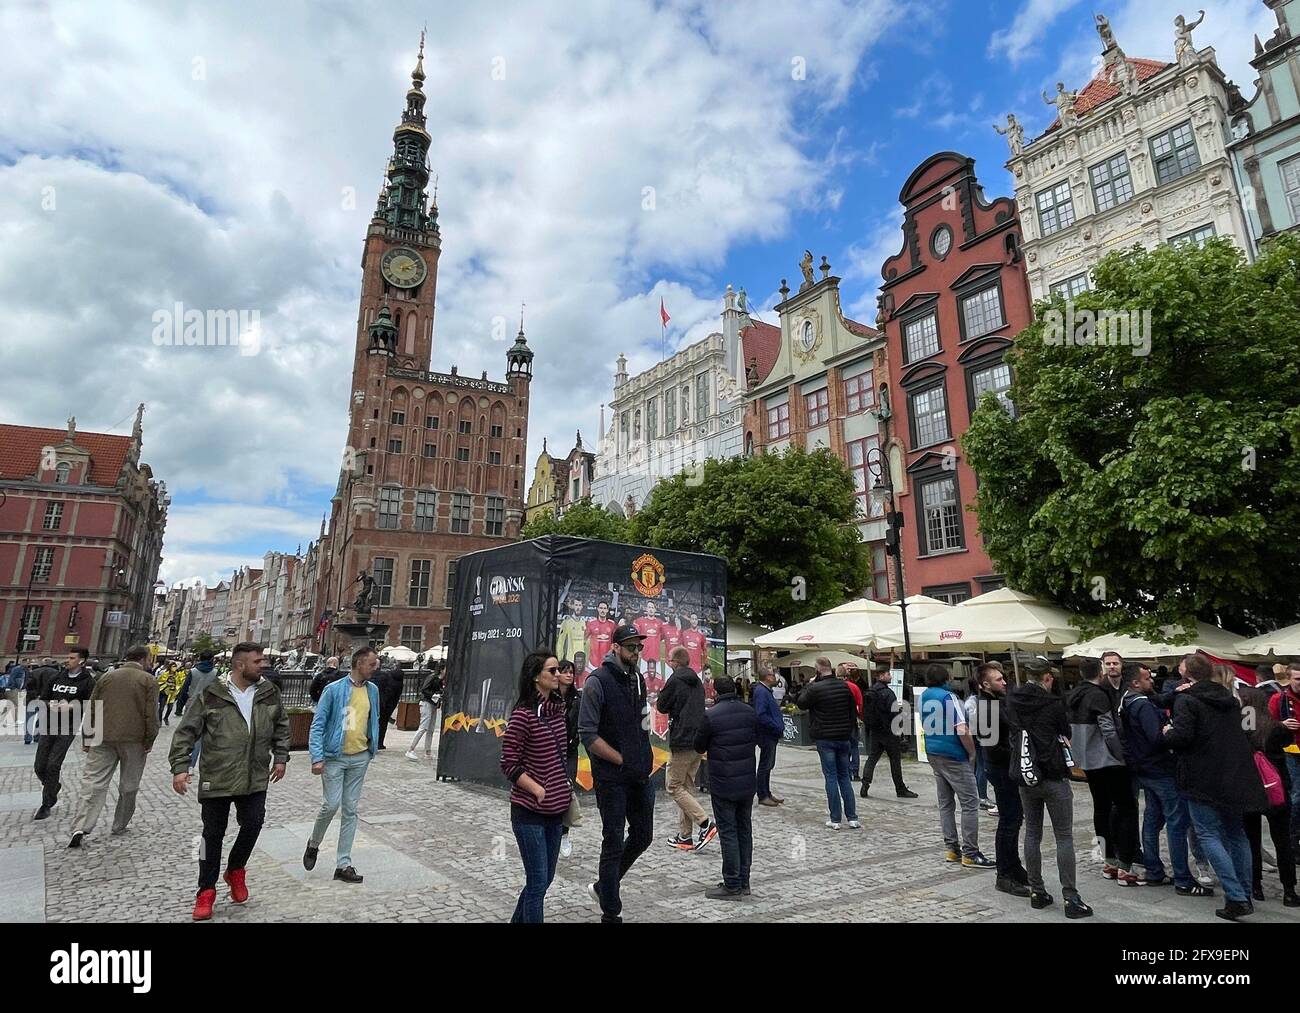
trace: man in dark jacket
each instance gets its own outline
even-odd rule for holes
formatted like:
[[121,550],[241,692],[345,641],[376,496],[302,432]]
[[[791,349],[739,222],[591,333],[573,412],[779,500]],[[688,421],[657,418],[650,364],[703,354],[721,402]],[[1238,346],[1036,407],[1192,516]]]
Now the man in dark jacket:
[[195,739],[204,739],[199,795],[203,828],[198,887],[192,919],[211,919],[224,837],[232,802],[240,828],[223,877],[235,905],[248,902],[245,868],[264,823],[267,785],[283,779],[289,757],[289,722],[277,688],[262,677],[262,647],[253,643],[240,643],[232,651],[232,670],[228,681],[214,681],[192,704],[172,739],[169,755],[175,793],[185,795],[190,784],[189,763]]
[[998,813],[995,835],[996,890],[1019,897],[1029,897],[1028,876],[1019,857],[1019,839],[1023,818],[1023,807],[1019,794],[1019,786],[1011,779],[1011,733],[1007,712],[1005,676],[1000,667],[993,664],[982,664],[977,671],[976,740],[986,751],[986,772],[989,783],[993,786]]
[[901,723],[896,695],[891,688],[891,673],[886,667],[876,671],[874,680],[864,698],[863,709],[864,723],[870,739],[870,752],[863,771],[860,797],[867,798],[877,764],[883,752],[888,755],[891,775],[898,798],[918,798],[917,794],[909,789],[903,780],[901,760]]
[[400,700],[403,688],[403,674],[396,662],[389,662],[386,667],[381,668],[374,680],[379,690],[380,713],[379,738],[378,750],[386,749],[385,743],[386,731]]
[[34,663],[29,669],[26,682],[26,709],[27,724],[25,730],[25,745],[30,741],[38,745],[42,736],[41,726],[45,712],[41,703],[43,691],[50,681],[59,675],[61,670],[50,658],[45,658],[39,663]]
[[1041,909],[1053,904],[1053,898],[1046,890],[1042,875],[1041,844],[1044,826],[1044,808],[1050,819],[1055,840],[1058,871],[1066,917],[1078,919],[1092,915],[1093,911],[1081,898],[1076,886],[1076,859],[1073,840],[1073,797],[1070,781],[1070,722],[1063,702],[1052,692],[1054,674],[1048,665],[1032,661],[1027,670],[1027,681],[1008,693],[1008,723],[1011,736],[1011,758],[1014,782],[1019,786],[1025,824],[1024,857],[1032,908]]
[[41,726],[35,757],[34,770],[42,785],[42,803],[32,819],[41,820],[46,819],[57,801],[61,786],[61,768],[74,736],[80,729],[84,715],[83,710],[94,688],[94,678],[86,664],[89,654],[85,648],[74,647],[69,652],[65,669],[42,679],[39,698],[43,706],[37,720]]
[[1094,831],[1104,848],[1103,875],[1126,887],[1140,886],[1141,878],[1131,870],[1138,853],[1138,808],[1133,783],[1126,765],[1115,715],[1118,696],[1113,696],[1110,682],[1097,659],[1084,658],[1079,662],[1084,681],[1071,692],[1066,702],[1070,717],[1073,754],[1085,772],[1094,807]]
[[314,676],[309,688],[310,698],[313,704],[318,704],[325,687],[341,678],[346,674],[339,670],[339,658],[335,655],[327,659],[325,667]]
[[702,849],[718,835],[717,825],[707,815],[690,789],[703,758],[695,749],[695,739],[705,716],[704,687],[699,677],[689,666],[689,652],[679,645],[670,652],[671,675],[658,696],[656,707],[659,712],[669,716],[669,735],[670,757],[667,772],[667,791],[680,810],[679,832],[668,840],[669,847],[685,851]]
[[840,829],[842,812],[852,829],[862,829],[857,817],[855,797],[851,785],[849,763],[852,747],[851,736],[856,733],[857,708],[852,692],[845,681],[834,677],[829,659],[820,656],[815,663],[817,676],[799,696],[798,707],[810,712],[811,733],[817,748],[824,778],[829,814],[826,826],[833,830]]
[[722,841],[723,881],[705,892],[708,899],[737,900],[749,895],[753,844],[752,829],[752,808],[757,785],[755,755],[759,740],[759,719],[754,709],[736,697],[733,679],[722,674],[715,679],[718,696],[714,706],[704,715],[694,742],[695,751],[708,754],[710,797]]
[[588,885],[588,893],[601,909],[603,923],[621,922],[620,881],[653,839],[654,787],[650,780],[653,763],[649,734],[650,712],[644,682],[639,673],[639,658],[645,637],[632,626],[623,624],[612,633],[612,647],[601,666],[592,671],[584,684],[579,714],[579,736],[590,758],[597,805],[601,816],[603,836],[598,880]]
[[1251,747],[1245,735],[1240,704],[1228,688],[1213,681],[1210,662],[1199,654],[1185,658],[1185,671],[1194,684],[1176,700],[1171,724],[1165,727],[1165,741],[1177,756],[1177,787],[1188,802],[1192,822],[1204,852],[1222,884],[1227,900],[1224,908],[1215,911],[1218,916],[1231,921],[1254,912],[1250,897],[1252,874],[1251,848],[1243,826],[1243,814],[1267,810],[1268,805]]
[[[1188,861],[1188,832],[1190,817],[1186,800],[1179,795],[1175,782],[1176,764],[1164,736],[1165,714],[1152,700],[1155,688],[1150,669],[1143,665],[1128,662],[1122,670],[1122,693],[1119,711],[1120,727],[1126,761],[1133,778],[1144,791],[1146,802],[1142,825],[1142,846],[1146,871],[1144,885],[1158,886],[1173,883],[1178,893],[1191,896],[1213,896],[1213,890],[1198,883],[1192,875]],[[1161,828],[1166,828],[1173,879],[1167,877],[1160,856],[1159,842]]]
[[758,804],[774,808],[782,804],[784,800],[771,794],[770,776],[775,764],[778,745],[784,735],[784,720],[772,689],[777,681],[776,673],[769,664],[760,668],[759,679],[753,685],[752,703],[758,720],[759,734],[759,753],[757,773],[757,792]]

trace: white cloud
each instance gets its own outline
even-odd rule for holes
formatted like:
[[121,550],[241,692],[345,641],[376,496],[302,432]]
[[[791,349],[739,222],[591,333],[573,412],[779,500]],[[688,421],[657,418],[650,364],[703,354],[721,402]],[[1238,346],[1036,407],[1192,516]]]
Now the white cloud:
[[874,326],[877,310],[876,300],[882,280],[881,267],[887,259],[898,254],[903,246],[903,209],[899,205],[888,214],[872,221],[864,231],[864,238],[844,252],[849,266],[840,273],[845,287],[863,286],[861,294],[848,300],[847,311],[849,317]]
[[1081,0],[1026,0],[1009,26],[995,32],[989,41],[987,51],[990,58],[1004,57],[1014,68],[1039,52],[1036,45],[1060,15],[1078,4]]
[[[111,0],[90,5],[55,0],[0,9],[0,319],[8,368],[23,379],[23,398],[0,403],[0,421],[58,426],[74,410],[83,429],[104,429],[147,402],[144,457],[177,495],[167,541],[168,573],[220,573],[243,554],[211,540],[181,509],[196,495],[250,506],[293,502],[303,491],[333,484],[344,439],[363,237],[409,80],[421,15],[395,21],[343,2],[140,6]],[[536,353],[529,460],[544,436],[594,428],[619,350],[644,367],[656,355],[660,293],[686,341],[716,328],[723,283],[714,276],[735,244],[779,238],[800,209],[836,204],[833,162],[822,157],[808,125],[871,77],[870,49],[914,8],[885,0],[811,0],[795,8],[743,0],[719,15],[688,0],[620,2],[616,27],[601,0],[554,5],[440,7],[426,56],[428,111],[443,236],[433,368],[502,376],[507,344],[491,340],[491,321],[527,303],[528,337]],[[150,339],[152,314],[179,301],[189,308],[258,310],[265,347],[256,357],[221,348],[155,348]],[[252,516],[222,529],[242,539]],[[654,210],[643,210],[644,187],[654,187]],[[284,540],[299,533],[272,527],[267,536]]]

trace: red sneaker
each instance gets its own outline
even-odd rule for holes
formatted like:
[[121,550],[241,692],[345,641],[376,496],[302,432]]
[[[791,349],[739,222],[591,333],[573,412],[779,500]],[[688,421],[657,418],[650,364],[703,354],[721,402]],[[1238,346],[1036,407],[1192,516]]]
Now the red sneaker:
[[249,898],[249,892],[245,884],[246,869],[241,869],[228,870],[222,877],[230,888],[231,900],[234,904],[241,905],[247,902]]
[[1120,871],[1118,867],[1103,863],[1102,872],[1103,877],[1113,880],[1117,879]]
[[196,898],[192,916],[193,921],[211,920],[216,896],[216,888],[209,888],[200,891]]
[[1142,879],[1137,875],[1131,872],[1122,870],[1118,870],[1116,879],[1119,886],[1126,887],[1137,887],[1143,885]]

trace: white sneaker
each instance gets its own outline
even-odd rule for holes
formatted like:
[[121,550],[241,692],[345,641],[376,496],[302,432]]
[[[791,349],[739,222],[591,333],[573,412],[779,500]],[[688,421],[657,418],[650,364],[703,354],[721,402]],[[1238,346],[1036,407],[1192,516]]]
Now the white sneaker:
[[857,820],[848,820],[848,828],[855,830],[859,830],[862,828],[861,823]]
[[825,826],[833,830],[838,830],[841,828],[841,824],[832,820],[828,819],[825,824]]
[[561,839],[560,846],[560,855],[565,858],[571,857],[572,853],[572,845],[570,835],[564,834]]
[[407,750],[404,755],[406,759],[418,762],[419,758],[418,754],[411,750]]
[[594,881],[587,885],[587,893],[589,897],[598,910],[602,910],[600,899],[597,889],[598,883]]

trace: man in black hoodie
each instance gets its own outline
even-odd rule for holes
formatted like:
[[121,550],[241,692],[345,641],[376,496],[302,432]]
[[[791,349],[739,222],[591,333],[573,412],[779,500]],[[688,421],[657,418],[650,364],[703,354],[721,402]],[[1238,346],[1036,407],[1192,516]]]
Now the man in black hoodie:
[[32,819],[41,820],[46,819],[57,801],[61,786],[60,774],[63,763],[74,736],[80,730],[83,716],[82,709],[94,689],[94,679],[86,663],[89,653],[85,648],[75,647],[69,651],[65,669],[43,681],[39,699],[43,703],[39,719],[41,733],[35,756],[34,770],[42,785],[42,803]]
[[[656,707],[659,712],[669,716],[669,744],[671,753],[667,773],[667,791],[681,812],[678,834],[668,840],[669,847],[685,851],[701,849],[717,836],[718,829],[713,820],[709,818],[690,789],[703,758],[695,748],[695,741],[705,716],[704,686],[698,675],[689,667],[689,652],[681,646],[672,649],[669,660],[673,671],[657,698]],[[698,826],[698,839],[694,834]]]
[[1244,730],[1241,705],[1227,687],[1213,681],[1211,663],[1202,655],[1189,655],[1184,662],[1185,672],[1194,682],[1175,702],[1172,723],[1165,728],[1165,741],[1177,756],[1177,784],[1179,792],[1187,799],[1193,825],[1206,856],[1222,884],[1228,902],[1215,912],[1220,917],[1231,921],[1254,912],[1249,891],[1253,876],[1251,848],[1244,829],[1243,814],[1267,810],[1267,798]]
[[625,624],[614,629],[611,648],[602,665],[592,672],[584,684],[578,720],[579,735],[589,755],[603,835],[598,880],[588,885],[588,893],[601,909],[603,923],[621,923],[620,881],[653,839],[654,789],[651,779],[650,711],[644,682],[639,671],[639,659],[645,637],[632,626]]
[[324,668],[314,676],[309,688],[310,698],[313,704],[319,704],[321,696],[326,686],[341,678],[346,674],[339,670],[339,657],[331,656],[327,660]]
[[996,890],[1020,897],[1029,897],[1028,876],[1019,857],[1019,839],[1023,818],[1023,809],[1018,786],[1011,778],[1011,732],[1007,713],[1005,676],[1000,667],[994,664],[982,664],[977,671],[977,741],[986,751],[986,771],[988,780],[994,790],[998,813],[995,840],[997,869]]
[[863,716],[870,743],[870,752],[863,771],[860,797],[867,798],[877,764],[883,752],[888,755],[891,775],[898,798],[917,798],[918,794],[907,788],[902,775],[900,733],[902,722],[899,716],[897,698],[891,687],[891,674],[888,668],[880,668],[863,700]]
[[1052,691],[1055,676],[1049,666],[1035,661],[1028,666],[1026,682],[1009,692],[1007,714],[1010,734],[1013,781],[1018,784],[1024,813],[1025,831],[1024,851],[1031,906],[1039,910],[1054,903],[1043,882],[1041,848],[1044,808],[1051,821],[1056,847],[1058,874],[1065,902],[1064,911],[1068,918],[1086,918],[1094,912],[1081,898],[1076,886],[1076,861],[1073,839],[1073,797],[1069,776],[1073,760],[1070,754],[1070,723],[1064,704]]

